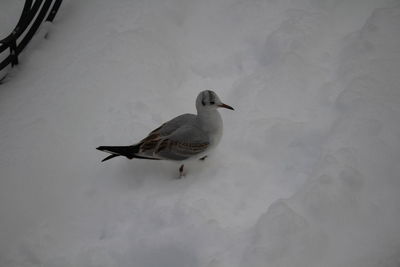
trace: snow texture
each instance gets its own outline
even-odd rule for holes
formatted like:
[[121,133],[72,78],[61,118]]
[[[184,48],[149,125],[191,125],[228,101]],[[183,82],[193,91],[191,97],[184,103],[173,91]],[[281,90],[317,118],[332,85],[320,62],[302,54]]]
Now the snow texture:
[[[53,25],[45,25],[46,40],[40,33],[21,56],[21,63],[0,88],[0,266],[98,267],[121,266],[148,267],[233,267],[237,266],[300,267],[399,267],[400,260],[400,2],[391,0],[145,0],[87,0],[83,1],[64,1]],[[105,155],[94,148],[100,145],[127,145],[137,141],[161,123],[181,113],[194,112],[194,99],[204,89],[214,89],[224,102],[236,108],[233,112],[221,110],[225,132],[217,151],[204,162],[190,164],[185,179],[176,180],[179,165],[171,162],[114,159],[104,163],[99,162]],[[1,1],[0,14],[2,31],[10,29],[16,20],[8,11],[15,7],[15,1]]]

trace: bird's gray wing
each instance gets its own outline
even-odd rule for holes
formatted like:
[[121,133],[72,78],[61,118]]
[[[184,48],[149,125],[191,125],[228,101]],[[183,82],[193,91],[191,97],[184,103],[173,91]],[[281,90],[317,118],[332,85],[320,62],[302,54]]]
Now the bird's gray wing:
[[194,117],[181,115],[185,117],[180,116],[166,123],[166,126],[163,126],[159,129],[154,130],[149,136],[142,140],[140,144],[140,155],[154,157],[161,159],[178,160],[183,160],[203,152],[209,147],[209,137],[200,129],[196,127],[194,121],[189,121],[196,118]]
[[156,156],[161,158],[173,160],[183,160],[202,153],[202,152],[206,151],[210,144],[209,137],[205,132],[191,124],[182,126],[175,131],[170,135],[162,140],[159,144],[155,152]]
[[154,135],[152,134],[157,134],[161,136],[166,136],[171,134],[183,125],[187,125],[195,123],[196,117],[196,115],[192,114],[183,114],[181,115],[176,117],[167,122],[166,122],[156,129],[151,132],[150,132],[149,136]]
[[176,117],[167,122],[164,123],[160,126],[154,130],[149,133],[147,137],[140,141],[139,144],[142,143],[159,140],[162,138],[171,134],[183,125],[191,124],[195,124],[196,116],[192,114],[183,114],[181,115]]

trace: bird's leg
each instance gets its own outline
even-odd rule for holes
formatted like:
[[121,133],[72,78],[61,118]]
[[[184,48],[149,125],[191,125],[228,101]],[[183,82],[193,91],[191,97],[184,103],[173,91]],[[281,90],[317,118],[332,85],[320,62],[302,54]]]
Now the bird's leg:
[[182,164],[179,169],[179,179],[183,178],[185,176],[184,171],[184,164]]
[[207,155],[199,159],[200,160],[204,161],[208,156]]

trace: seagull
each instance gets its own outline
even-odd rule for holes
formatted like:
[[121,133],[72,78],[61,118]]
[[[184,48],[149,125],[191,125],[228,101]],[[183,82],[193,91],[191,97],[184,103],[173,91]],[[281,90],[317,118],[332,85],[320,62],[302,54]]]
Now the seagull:
[[[196,103],[197,115],[193,114],[182,114],[172,119],[149,133],[148,136],[136,144],[127,146],[101,146],[97,147],[98,150],[112,154],[102,160],[102,162],[119,156],[123,156],[129,159],[135,158],[153,160],[166,160],[184,162],[190,160],[197,159],[204,160],[207,156],[217,145],[222,137],[223,127],[222,119],[217,109],[224,108],[234,110],[232,107],[222,102],[215,92],[210,90],[206,90],[199,93],[196,99]],[[179,176],[181,179],[184,175],[184,165],[182,162],[179,170]]]

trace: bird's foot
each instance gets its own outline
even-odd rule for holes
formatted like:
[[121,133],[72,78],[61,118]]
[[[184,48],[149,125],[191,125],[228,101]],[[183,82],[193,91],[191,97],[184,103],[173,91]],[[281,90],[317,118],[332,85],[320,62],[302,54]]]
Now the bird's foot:
[[179,175],[178,179],[182,179],[184,176],[185,178],[186,172],[184,172],[184,164],[182,164],[179,169]]

